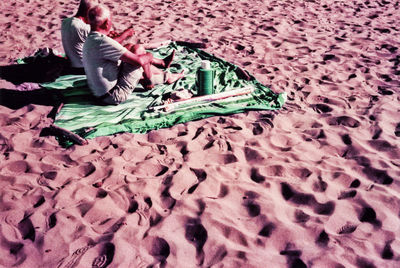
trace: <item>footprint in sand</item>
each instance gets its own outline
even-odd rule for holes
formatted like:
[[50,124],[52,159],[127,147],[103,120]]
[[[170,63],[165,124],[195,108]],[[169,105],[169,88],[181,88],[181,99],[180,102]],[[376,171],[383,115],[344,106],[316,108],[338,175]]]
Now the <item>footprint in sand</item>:
[[357,192],[356,190],[351,190],[349,191],[343,191],[339,194],[338,199],[339,200],[353,198],[356,196]]
[[345,225],[340,228],[337,232],[339,234],[348,234],[352,233],[357,229],[357,225],[349,223],[346,223]]
[[396,125],[394,133],[397,137],[400,137],[400,122]]
[[306,214],[306,213],[299,209],[296,209],[295,213],[294,214],[295,218],[295,222],[299,223],[303,223],[307,222],[310,218],[310,215]]
[[257,183],[261,183],[265,181],[266,179],[267,178],[259,173],[259,170],[260,169],[252,167],[254,168],[251,168],[250,175],[250,179],[255,182]]
[[359,213],[358,217],[361,223],[362,222],[366,222],[371,224],[375,226],[381,226],[381,222],[377,219],[377,216],[375,211],[372,207],[368,206],[364,206]]
[[223,198],[229,194],[229,188],[228,186],[221,183],[220,187],[220,191],[218,195],[218,198]]
[[332,54],[327,54],[323,55],[323,64],[326,64],[327,61],[331,61],[338,62],[341,60],[338,57]]
[[85,246],[76,250],[73,254],[61,260],[57,267],[58,268],[72,268],[77,266],[82,258],[85,254],[92,246],[93,245],[88,245],[86,246]]
[[[390,144],[390,143],[384,140],[380,140],[374,139],[369,141],[368,142],[368,143],[370,146],[378,151],[382,152],[395,151],[396,151],[397,147]],[[377,135],[376,133],[374,136]],[[374,138],[373,136],[372,138]]]
[[314,195],[310,194],[301,193],[294,190],[292,188],[289,184],[285,183],[281,183],[281,193],[285,200],[288,201],[292,202],[298,205],[303,205],[310,206],[316,214],[323,215],[332,215],[335,209],[335,202],[331,201],[329,201],[325,203],[321,203],[317,202]]
[[29,172],[30,168],[29,164],[26,161],[20,160],[16,161],[15,161],[8,164],[5,169],[10,173],[16,174],[25,173]]
[[260,124],[258,123],[253,123],[253,130],[252,128],[253,135],[256,135],[254,136],[262,134],[264,130]]
[[36,203],[35,203],[33,207],[36,208],[42,205],[45,201],[45,199],[43,195],[42,194]]
[[[21,253],[22,248],[23,250],[24,244],[22,243],[14,242],[10,242],[8,246],[9,246],[9,250],[12,255],[16,256]],[[22,255],[21,258],[22,260]]]
[[358,179],[356,179],[352,181],[350,185],[350,188],[358,188],[361,184],[360,180]]
[[[222,262],[224,258],[228,255],[228,252],[225,246],[224,245],[220,245],[220,246],[213,250],[212,256],[209,260],[206,266],[207,267],[216,267],[216,264]],[[219,265],[224,267],[223,263]]]
[[288,264],[290,268],[307,268],[306,264],[300,259],[300,257],[302,253],[300,250],[297,250],[289,249],[293,246],[289,244],[288,243],[285,250],[280,251],[280,255],[284,255],[287,259]]
[[264,173],[268,176],[279,177],[283,177],[286,173],[286,168],[281,165],[270,165],[272,166],[267,166],[263,169]]
[[351,138],[349,134],[345,134],[341,136],[341,138],[344,144],[348,145],[352,145],[352,141]]
[[92,268],[99,268],[106,267],[107,257],[104,255],[100,256],[99,256],[95,258],[92,264]]
[[311,105],[311,106],[316,112],[321,114],[324,113],[328,113],[332,111],[333,110],[329,105],[325,104],[314,104],[316,105]]
[[160,237],[155,237],[152,242],[151,244],[151,248],[149,250],[150,256],[151,254],[154,258],[162,263],[164,263],[167,261],[166,260],[170,254],[170,247],[167,241],[164,239]]
[[352,128],[355,128],[360,126],[360,122],[357,120],[351,117],[345,116],[340,116],[338,117],[329,118],[331,119],[328,122],[329,125],[341,125]]
[[265,237],[270,237],[272,233],[276,228],[276,225],[274,223],[270,222],[271,223],[266,223],[259,232],[258,235]]
[[58,173],[57,171],[47,171],[42,174],[46,179],[53,180],[57,177]]
[[326,247],[328,245],[330,238],[329,240],[329,236],[325,231],[324,229],[318,236],[315,241],[317,245],[319,245],[321,247]]
[[84,217],[89,210],[94,206],[94,202],[83,202],[76,208],[78,208],[80,212],[82,217]]
[[95,165],[90,162],[86,162],[88,163],[84,163],[77,168],[79,173],[79,176],[82,177],[87,177],[96,171],[96,169]]
[[201,224],[201,220],[199,219],[189,219],[186,224],[185,227],[185,238],[196,247],[196,257],[200,265],[204,262],[204,255],[203,248],[208,238],[208,233],[204,226]]
[[378,93],[385,96],[392,95],[393,95],[393,91],[387,89],[389,88],[382,86],[378,86]]
[[325,192],[328,186],[328,182],[327,184],[326,182],[322,180],[322,177],[318,176],[318,180],[313,183],[312,187],[313,191],[318,192]]
[[387,241],[389,242],[386,242],[385,246],[382,251],[381,256],[384,259],[393,259],[394,255],[393,251],[391,247],[391,241]]
[[191,194],[196,190],[200,183],[207,179],[207,173],[202,169],[198,169],[190,168],[190,169],[196,176],[198,180],[198,182],[193,185],[188,189],[188,193]]
[[105,243],[103,246],[99,256],[94,259],[92,264],[92,268],[104,268],[111,264],[113,260],[115,252],[115,246],[114,244],[109,242],[110,243]]
[[49,216],[48,221],[48,225],[49,229],[50,229],[56,226],[57,222],[57,220],[56,213],[53,213]]
[[265,158],[261,155],[259,151],[256,150],[249,147],[245,147],[244,151],[246,160],[250,163],[257,164],[257,163],[260,164]]
[[98,189],[96,196],[96,197],[101,199],[106,197],[108,194],[108,192],[103,189],[99,188],[101,189]]
[[135,199],[131,199],[130,202],[128,210],[128,213],[133,213],[137,211],[139,207],[139,204]]
[[372,262],[366,259],[361,257],[357,257],[356,264],[357,267],[376,267]]
[[255,200],[249,199],[245,199],[243,203],[243,205],[247,210],[248,213],[250,217],[255,217],[259,215],[260,215],[261,210],[260,205],[255,202]]
[[367,177],[369,179],[374,182],[385,185],[389,185],[393,183],[394,179],[390,176],[388,175],[386,170],[377,169],[367,165],[362,169],[362,171]]
[[31,240],[33,243],[35,240],[36,234],[35,229],[29,217],[26,217],[18,223],[18,229],[20,232],[24,240],[27,239]]

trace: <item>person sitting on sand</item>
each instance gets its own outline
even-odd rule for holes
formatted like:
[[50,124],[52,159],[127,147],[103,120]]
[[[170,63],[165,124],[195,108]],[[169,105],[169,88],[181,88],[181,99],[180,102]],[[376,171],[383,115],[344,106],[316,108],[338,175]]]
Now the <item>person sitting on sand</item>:
[[168,69],[173,59],[174,52],[164,59],[155,59],[152,54],[146,51],[144,47],[140,45],[133,45],[130,50],[108,36],[112,25],[110,12],[108,8],[102,5],[98,5],[89,10],[88,15],[91,30],[83,46],[83,64],[87,77],[88,84],[93,94],[101,101],[106,104],[118,104],[125,101],[135,88],[140,81],[148,87],[158,84],[166,83],[170,84],[183,77],[183,73],[175,74],[165,72],[155,67],[154,64]]
[[[98,0],[81,0],[77,13],[74,17],[67,18],[62,21],[61,31],[62,43],[65,52],[70,63],[70,68],[66,71],[70,73],[84,74],[83,64],[82,59],[82,55],[83,45],[86,39],[90,32],[90,26],[87,18],[87,14],[89,9],[99,4]],[[121,43],[126,39],[134,34],[134,30],[132,28],[128,28],[120,34],[114,31],[110,31],[110,36],[115,40]]]
[[98,0],[81,0],[77,13],[74,17],[67,18],[62,21],[61,30],[62,43],[64,50],[72,68],[76,68],[79,73],[79,69],[83,69],[82,57],[82,53],[83,45],[90,31],[90,26],[87,20],[87,13],[90,8],[98,4]]

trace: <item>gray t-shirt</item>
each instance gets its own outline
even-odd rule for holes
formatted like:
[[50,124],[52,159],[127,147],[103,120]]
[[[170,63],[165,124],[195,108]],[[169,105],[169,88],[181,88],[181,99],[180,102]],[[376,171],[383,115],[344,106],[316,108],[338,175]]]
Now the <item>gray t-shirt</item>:
[[88,36],[83,47],[83,63],[89,86],[95,96],[101,96],[105,94],[117,84],[121,56],[127,52],[126,48],[116,41],[109,37],[93,30]]
[[62,21],[61,31],[62,41],[65,53],[71,62],[71,66],[77,68],[83,68],[82,57],[82,53],[83,45],[90,31],[90,26],[78,18],[72,17],[71,18],[67,18]]

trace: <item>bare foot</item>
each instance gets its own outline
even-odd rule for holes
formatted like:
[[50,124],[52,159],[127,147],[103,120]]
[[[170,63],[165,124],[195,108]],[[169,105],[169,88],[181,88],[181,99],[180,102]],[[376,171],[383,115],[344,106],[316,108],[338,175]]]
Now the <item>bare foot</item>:
[[166,73],[166,84],[171,84],[184,77],[184,71],[180,72],[182,73]]
[[170,55],[163,59],[164,63],[164,67],[165,69],[169,68],[173,60],[175,54],[175,50],[173,50],[173,51]]
[[173,60],[175,54],[175,50],[173,50],[173,52],[169,55],[163,59],[155,58],[153,58],[152,65],[153,65],[158,68],[167,69],[171,64]]
[[151,80],[143,78],[141,79],[140,79],[139,83],[142,85],[145,91],[150,90],[154,88],[154,86],[151,81]]

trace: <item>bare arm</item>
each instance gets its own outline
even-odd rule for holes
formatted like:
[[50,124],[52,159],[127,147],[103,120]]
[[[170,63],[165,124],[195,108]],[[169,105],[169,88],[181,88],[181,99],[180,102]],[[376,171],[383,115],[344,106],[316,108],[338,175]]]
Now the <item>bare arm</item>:
[[120,43],[121,43],[126,39],[134,35],[135,32],[134,31],[132,28],[128,28],[120,34],[117,33],[113,31],[110,36],[112,38],[116,41]]
[[170,40],[165,40],[163,41],[157,42],[144,44],[144,47],[147,49],[153,49],[158,48],[160,47],[169,45],[172,41]]
[[142,55],[138,55],[133,53],[128,50],[120,57],[121,61],[122,61],[135,66],[139,66],[143,68],[144,72],[144,77],[148,79],[152,78],[151,77],[150,65],[153,59],[153,55],[151,53],[147,53]]

